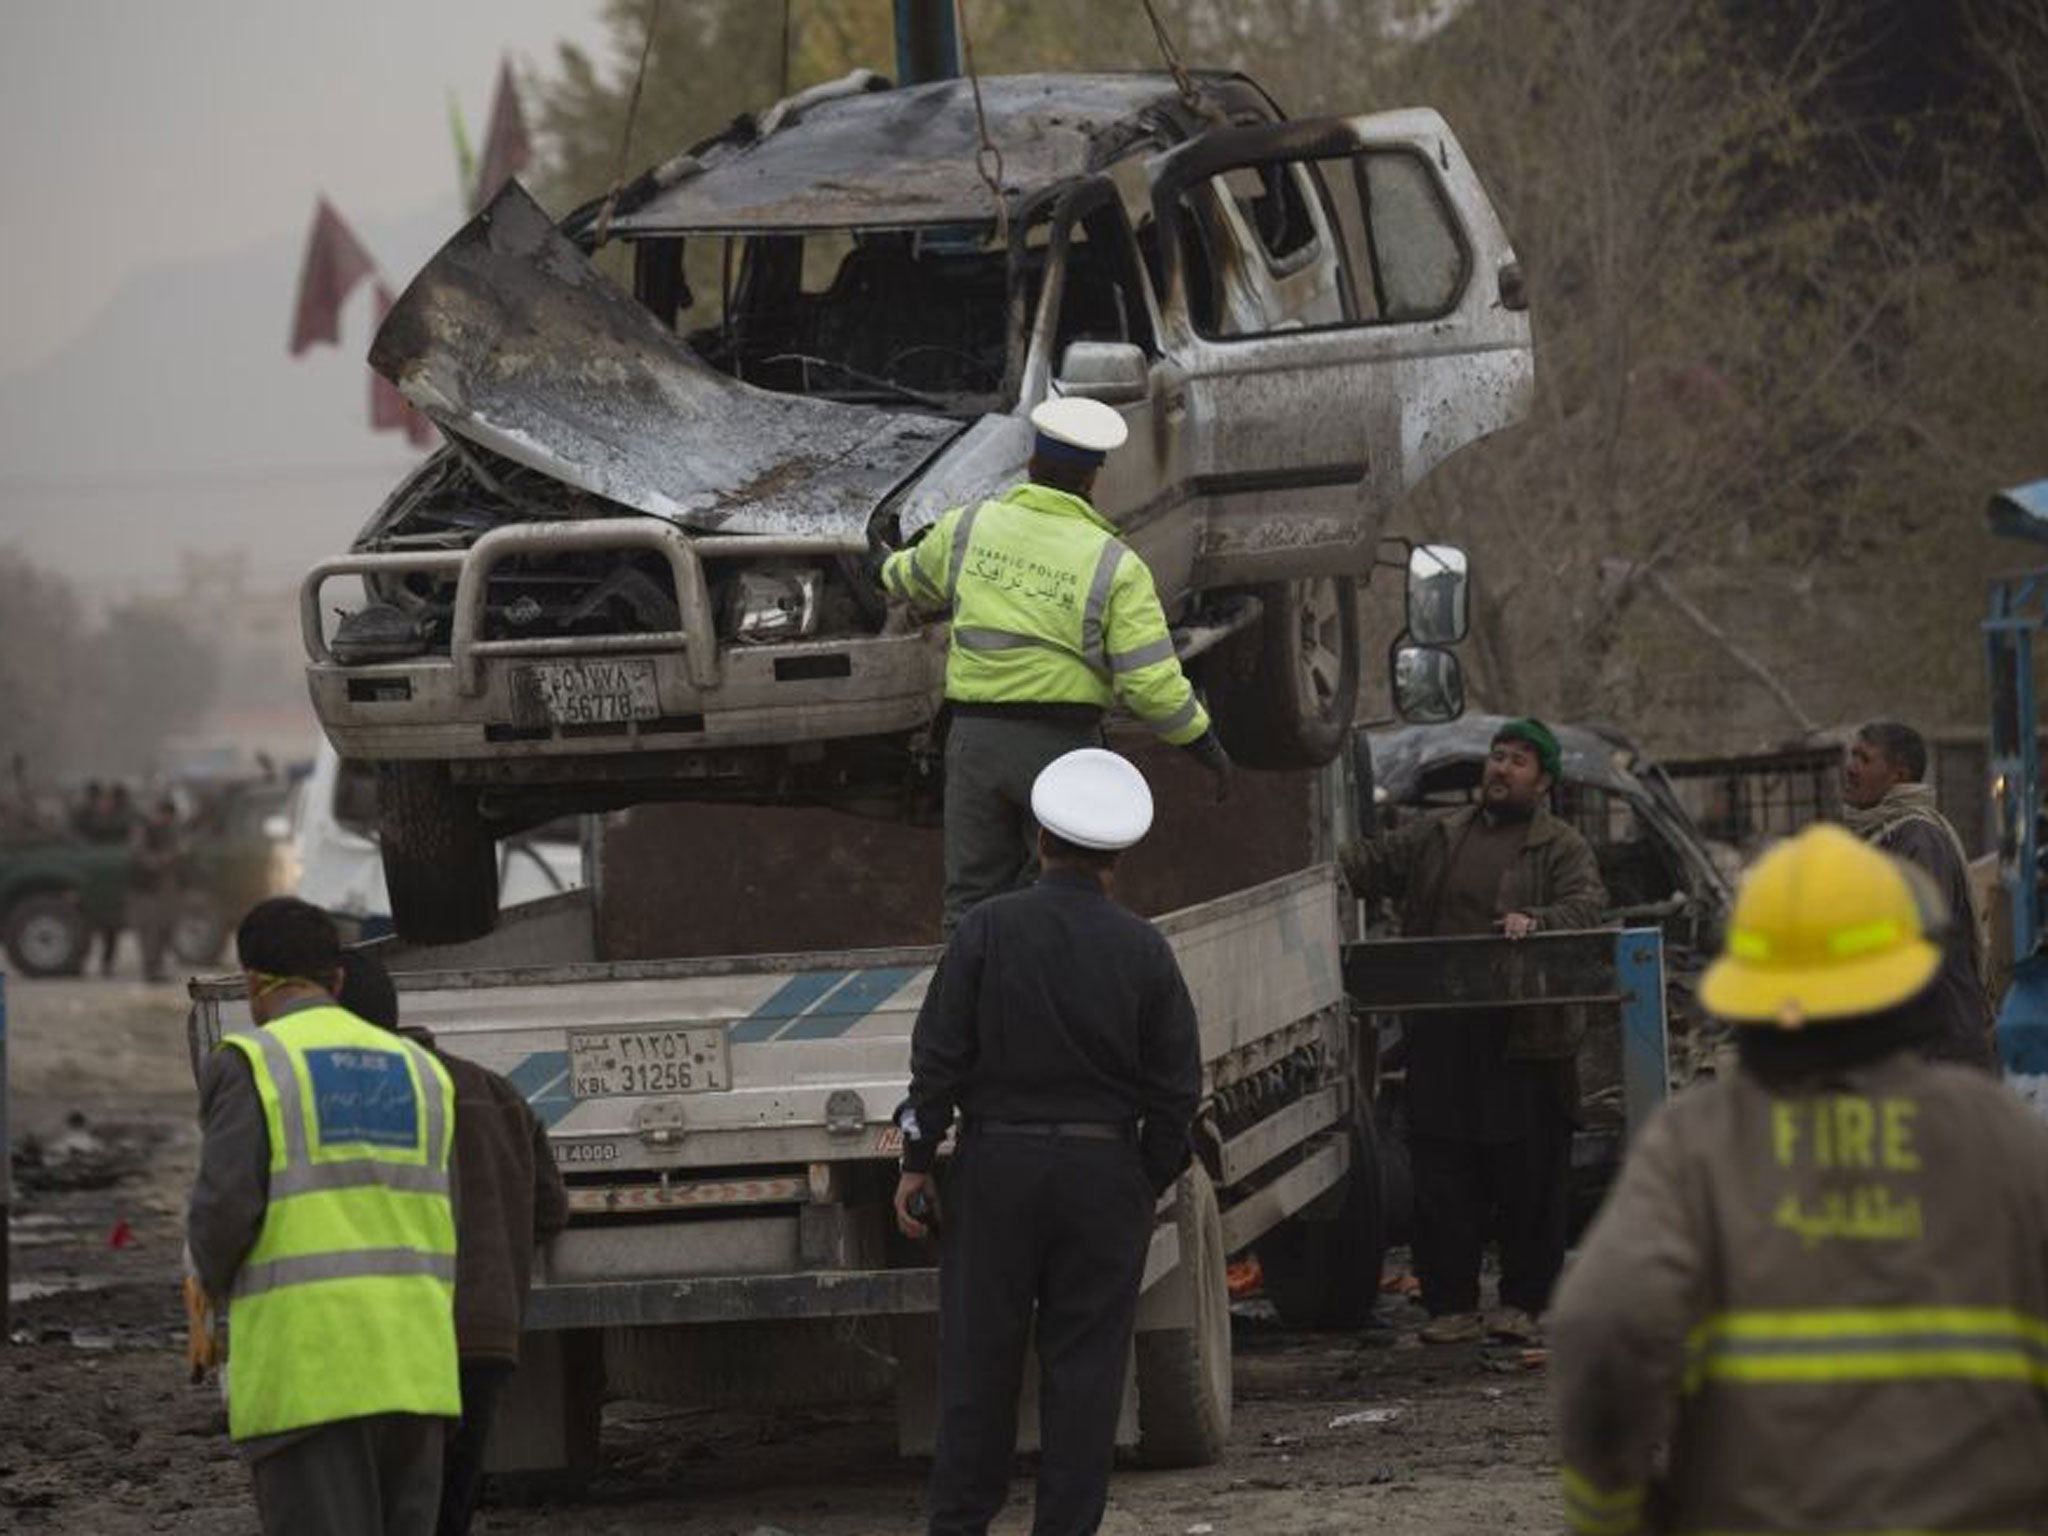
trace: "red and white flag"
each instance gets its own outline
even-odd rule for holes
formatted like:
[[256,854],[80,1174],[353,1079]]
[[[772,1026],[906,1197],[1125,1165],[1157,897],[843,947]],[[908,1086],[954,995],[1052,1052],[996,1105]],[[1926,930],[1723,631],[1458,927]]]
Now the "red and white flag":
[[352,231],[323,196],[318,200],[304,255],[289,353],[296,358],[318,341],[338,345],[340,310],[357,285],[376,271],[374,261]]
[[502,62],[471,210],[483,208],[513,176],[526,167],[533,155],[509,60]]

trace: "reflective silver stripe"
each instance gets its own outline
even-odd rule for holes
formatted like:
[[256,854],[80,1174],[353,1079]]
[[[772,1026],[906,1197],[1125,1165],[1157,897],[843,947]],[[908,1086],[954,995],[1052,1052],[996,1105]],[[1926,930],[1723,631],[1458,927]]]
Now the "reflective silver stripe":
[[1146,721],[1148,728],[1162,737],[1169,736],[1183,729],[1195,720],[1200,707],[1191,690],[1188,698],[1180,708],[1164,720]]
[[261,1048],[270,1080],[278,1100],[284,1148],[273,1150],[273,1166],[281,1162],[285,1168],[305,1165],[309,1159],[309,1144],[306,1126],[302,1086],[288,1047],[265,1028],[258,1027],[252,1036]]
[[419,1046],[404,1041],[405,1049],[410,1053],[427,1107],[427,1133],[424,1148],[430,1170],[445,1171],[446,1164],[443,1151],[447,1125],[447,1106],[445,1102],[443,1079],[429,1053]]
[[1099,658],[1097,669],[1108,673],[1112,665],[1106,651],[1103,624],[1118,567],[1127,550],[1120,542],[1112,538],[1106,542],[1099,558],[1085,603],[1082,626],[1082,652],[1088,658]]
[[455,1256],[428,1253],[410,1248],[385,1248],[302,1255],[243,1267],[235,1279],[234,1294],[238,1297],[254,1296],[292,1285],[344,1279],[423,1276],[454,1283],[456,1263]]
[[982,506],[978,503],[964,510],[954,528],[947,585],[943,598],[950,604],[957,603],[957,594],[975,521]]
[[401,1164],[361,1158],[329,1163],[293,1165],[272,1174],[269,1184],[269,1199],[276,1200],[309,1193],[376,1186],[402,1193],[447,1194],[450,1186],[446,1168]]
[[1118,674],[1136,671],[1170,659],[1175,655],[1172,637],[1168,635],[1134,650],[1110,656],[1109,660],[1111,672]]
[[985,653],[1000,652],[1031,648],[1047,649],[1071,660],[1076,660],[1093,672],[1100,674],[1102,669],[1093,658],[1075,655],[1068,647],[1053,639],[1008,631],[984,628],[957,628],[953,629],[953,639],[964,650]]

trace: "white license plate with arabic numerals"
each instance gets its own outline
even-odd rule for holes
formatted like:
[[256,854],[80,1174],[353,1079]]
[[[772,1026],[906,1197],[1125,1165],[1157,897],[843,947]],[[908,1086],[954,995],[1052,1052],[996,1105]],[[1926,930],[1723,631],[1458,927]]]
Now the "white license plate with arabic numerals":
[[621,1096],[642,1096],[719,1091],[731,1086],[726,1036],[721,1026],[576,1031],[570,1034],[570,1072],[572,1095],[578,1099]]
[[550,721],[557,725],[617,724],[660,716],[654,661],[641,659],[600,660],[539,664],[531,669],[537,691]]

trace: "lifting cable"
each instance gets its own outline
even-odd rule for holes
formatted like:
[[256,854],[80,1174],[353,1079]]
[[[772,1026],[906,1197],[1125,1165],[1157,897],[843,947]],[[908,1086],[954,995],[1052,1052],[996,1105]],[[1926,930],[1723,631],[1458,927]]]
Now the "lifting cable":
[[979,141],[976,157],[976,167],[993,200],[998,247],[1007,252],[1009,241],[1009,215],[1003,192],[1003,162],[1000,150],[993,141],[988,128],[966,15],[965,0],[954,0],[955,19],[963,63],[972,91]]
[[1199,114],[1205,111],[1198,92],[1158,14],[1153,0],[1141,0],[1161,54],[1184,102],[1191,110]]
[[597,222],[593,250],[602,249],[608,238],[609,228],[618,197],[623,187],[628,155],[652,46],[656,31],[662,0],[648,0],[647,16],[639,61],[628,103],[612,180]]

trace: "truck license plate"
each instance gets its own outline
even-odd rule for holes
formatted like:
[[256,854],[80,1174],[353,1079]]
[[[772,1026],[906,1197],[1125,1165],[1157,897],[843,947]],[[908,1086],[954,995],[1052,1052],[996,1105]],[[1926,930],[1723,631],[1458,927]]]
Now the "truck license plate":
[[719,1091],[730,1087],[729,1063],[725,1033],[721,1027],[577,1030],[569,1035],[572,1094],[578,1099]]
[[532,667],[535,684],[550,721],[557,725],[612,724],[657,717],[660,712],[656,688],[655,664],[652,660],[628,659],[549,663]]

